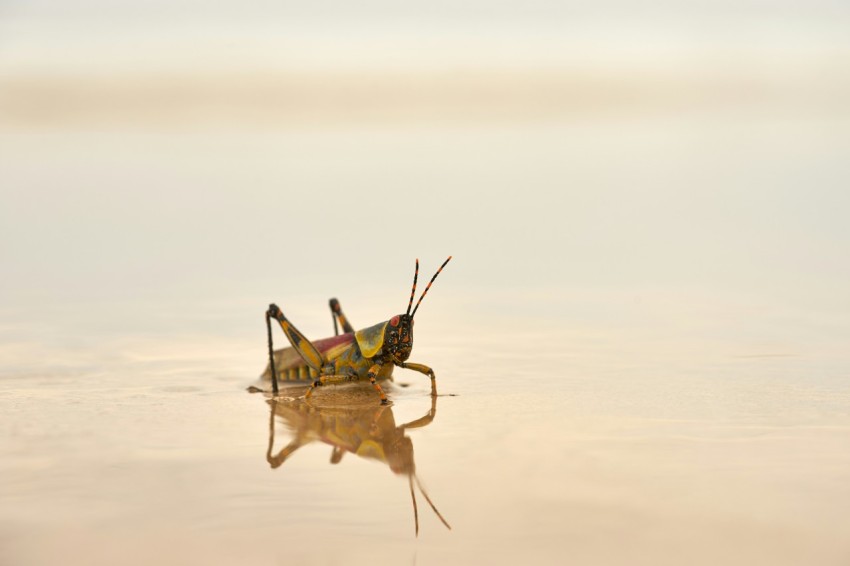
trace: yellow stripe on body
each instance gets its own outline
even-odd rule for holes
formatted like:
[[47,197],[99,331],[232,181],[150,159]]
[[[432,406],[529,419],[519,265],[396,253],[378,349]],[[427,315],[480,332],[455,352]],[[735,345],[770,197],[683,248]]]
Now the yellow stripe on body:
[[329,349],[325,352],[325,357],[328,361],[332,361],[339,357],[343,353],[347,350],[353,346],[349,343],[344,343],[333,347]]

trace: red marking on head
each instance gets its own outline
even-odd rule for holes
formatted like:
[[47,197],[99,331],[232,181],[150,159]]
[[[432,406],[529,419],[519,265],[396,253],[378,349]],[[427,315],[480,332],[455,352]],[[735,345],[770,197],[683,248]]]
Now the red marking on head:
[[391,326],[396,327],[398,326],[399,322],[399,316],[397,315],[393,317],[392,317],[390,321]]

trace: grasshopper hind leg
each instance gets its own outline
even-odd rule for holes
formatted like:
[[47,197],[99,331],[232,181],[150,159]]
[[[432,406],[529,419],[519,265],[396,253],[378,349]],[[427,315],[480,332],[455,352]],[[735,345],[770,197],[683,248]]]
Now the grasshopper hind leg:
[[354,329],[341,309],[339,302],[336,298],[331,298],[329,301],[329,305],[332,315],[335,335],[339,335],[338,322],[342,327],[343,333],[350,333],[354,332]]
[[294,327],[275,304],[271,304],[265,315],[267,325],[269,354],[274,395],[278,395],[278,376],[274,360],[271,327],[271,318],[277,320],[290,343],[293,348],[304,361],[306,365],[317,373],[321,373],[321,369],[325,361],[322,355],[315,346]]

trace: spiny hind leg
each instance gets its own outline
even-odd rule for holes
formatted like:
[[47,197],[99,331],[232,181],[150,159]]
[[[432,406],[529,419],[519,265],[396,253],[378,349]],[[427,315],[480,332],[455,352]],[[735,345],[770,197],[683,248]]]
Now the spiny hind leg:
[[342,311],[339,302],[336,298],[329,299],[329,305],[332,315],[335,335],[339,335],[338,324],[342,326],[343,333],[350,333],[355,331]]
[[431,396],[437,396],[435,373],[429,366],[422,364],[410,362],[403,362],[397,365],[402,368],[414,370],[429,376],[431,381]]
[[268,315],[278,321],[281,327],[292,346],[301,357],[307,365],[317,371],[321,371],[321,368],[324,362],[322,355],[308,339],[289,321],[275,304],[271,304],[269,307]]
[[278,381],[277,372],[274,360],[272,338],[270,320],[273,318],[278,321],[283,331],[293,348],[309,367],[315,371],[320,372],[324,361],[322,355],[308,339],[296,329],[275,304],[271,304],[266,313],[266,319],[268,334],[268,343],[270,363],[272,373],[273,391],[276,396],[278,392]]

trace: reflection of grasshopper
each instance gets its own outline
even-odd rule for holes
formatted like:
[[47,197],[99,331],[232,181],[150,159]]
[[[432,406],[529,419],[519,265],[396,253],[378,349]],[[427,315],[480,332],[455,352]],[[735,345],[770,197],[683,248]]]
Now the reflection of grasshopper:
[[[416,534],[419,530],[418,509],[414,492],[414,481],[435,513],[447,528],[452,529],[432,502],[416,476],[412,441],[405,433],[407,429],[428,426],[436,415],[436,397],[432,396],[429,414],[397,427],[391,407],[385,406],[339,406],[318,408],[300,400],[279,401],[270,398],[271,411],[269,427],[269,442],[266,457],[272,468],[278,468],[299,448],[316,440],[333,446],[330,460],[331,464],[338,464],[347,452],[388,465],[395,474],[407,475],[413,504]],[[274,415],[281,418],[294,435],[292,441],[274,456],[273,451],[275,428]]]
[[[271,304],[265,315],[268,335],[269,365],[263,377],[271,379],[274,393],[278,395],[278,378],[312,383],[305,396],[309,398],[315,386],[363,380],[369,380],[379,395],[382,404],[387,404],[387,398],[377,381],[391,377],[394,366],[411,369],[427,375],[431,378],[432,395],[436,395],[435,373],[431,368],[423,364],[406,361],[411,354],[413,342],[413,317],[433,282],[451,258],[450,255],[433,276],[411,312],[417,282],[419,263],[417,258],[412,290],[406,313],[394,316],[389,320],[355,332],[344,315],[337,300],[331,298],[330,303],[336,336],[311,342],[298,331],[275,304]],[[271,319],[277,320],[292,347],[274,351],[272,343]],[[342,325],[344,334],[338,335],[337,321]]]

